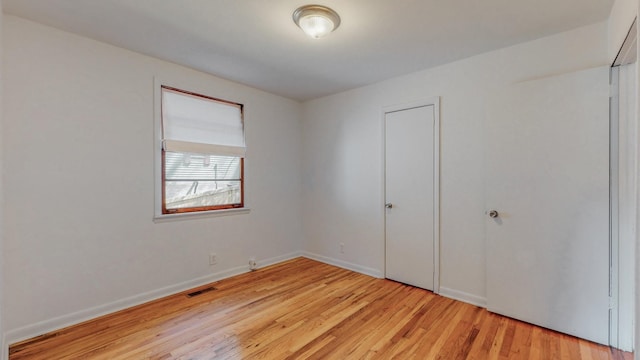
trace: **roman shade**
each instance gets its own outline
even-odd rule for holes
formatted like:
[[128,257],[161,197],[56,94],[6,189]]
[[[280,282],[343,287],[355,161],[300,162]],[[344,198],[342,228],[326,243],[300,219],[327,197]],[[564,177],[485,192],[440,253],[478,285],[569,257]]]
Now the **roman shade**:
[[162,142],[164,151],[228,156],[245,157],[245,145],[242,112],[242,105],[197,95],[191,94],[162,86]]

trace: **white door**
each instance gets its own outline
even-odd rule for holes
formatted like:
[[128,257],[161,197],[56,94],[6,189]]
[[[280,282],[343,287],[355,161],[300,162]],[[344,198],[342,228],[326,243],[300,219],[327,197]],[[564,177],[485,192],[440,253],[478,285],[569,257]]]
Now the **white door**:
[[486,181],[487,210],[497,210],[498,217],[487,216],[487,300],[488,310],[603,344],[608,344],[609,206],[609,177],[608,68],[597,68],[518,84],[509,87],[489,102],[486,127],[487,146],[486,153],[487,176]]
[[434,241],[437,228],[436,220],[437,213],[436,162],[437,150],[435,112],[435,104],[394,111],[385,112],[385,152],[386,240],[386,278],[430,290],[434,290]]

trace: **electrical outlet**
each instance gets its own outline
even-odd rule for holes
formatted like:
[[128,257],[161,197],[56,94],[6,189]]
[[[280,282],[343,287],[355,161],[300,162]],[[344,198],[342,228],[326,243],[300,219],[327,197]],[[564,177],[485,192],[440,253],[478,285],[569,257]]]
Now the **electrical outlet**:
[[216,265],[217,263],[217,255],[214,253],[210,253],[209,256],[209,264],[212,265]]
[[340,245],[340,253],[344,253],[344,243],[341,242]]
[[249,266],[250,270],[256,270],[257,268],[257,263],[255,258],[251,257],[249,260]]

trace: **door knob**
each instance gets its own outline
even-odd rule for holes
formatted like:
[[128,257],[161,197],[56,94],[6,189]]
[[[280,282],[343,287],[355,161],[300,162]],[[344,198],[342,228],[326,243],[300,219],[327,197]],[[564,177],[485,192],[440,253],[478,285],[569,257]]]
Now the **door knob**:
[[499,215],[498,211],[494,210],[490,210],[488,213],[489,217],[493,218],[497,218]]
[[393,208],[393,204],[391,203],[386,203],[385,206],[385,208],[389,209]]

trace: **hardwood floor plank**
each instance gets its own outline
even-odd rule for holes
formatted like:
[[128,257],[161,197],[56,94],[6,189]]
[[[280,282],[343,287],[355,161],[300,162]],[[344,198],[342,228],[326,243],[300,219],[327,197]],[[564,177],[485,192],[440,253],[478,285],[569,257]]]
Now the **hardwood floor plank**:
[[[309,359],[529,359],[614,359],[631,360],[632,355],[491,313],[481,308],[442,297],[427,291],[384,279],[377,279],[304,258],[298,258],[256,271],[220,281],[92,320],[15,344],[10,347],[10,360],[35,359]],[[186,293],[211,287],[216,289],[188,298]]]

